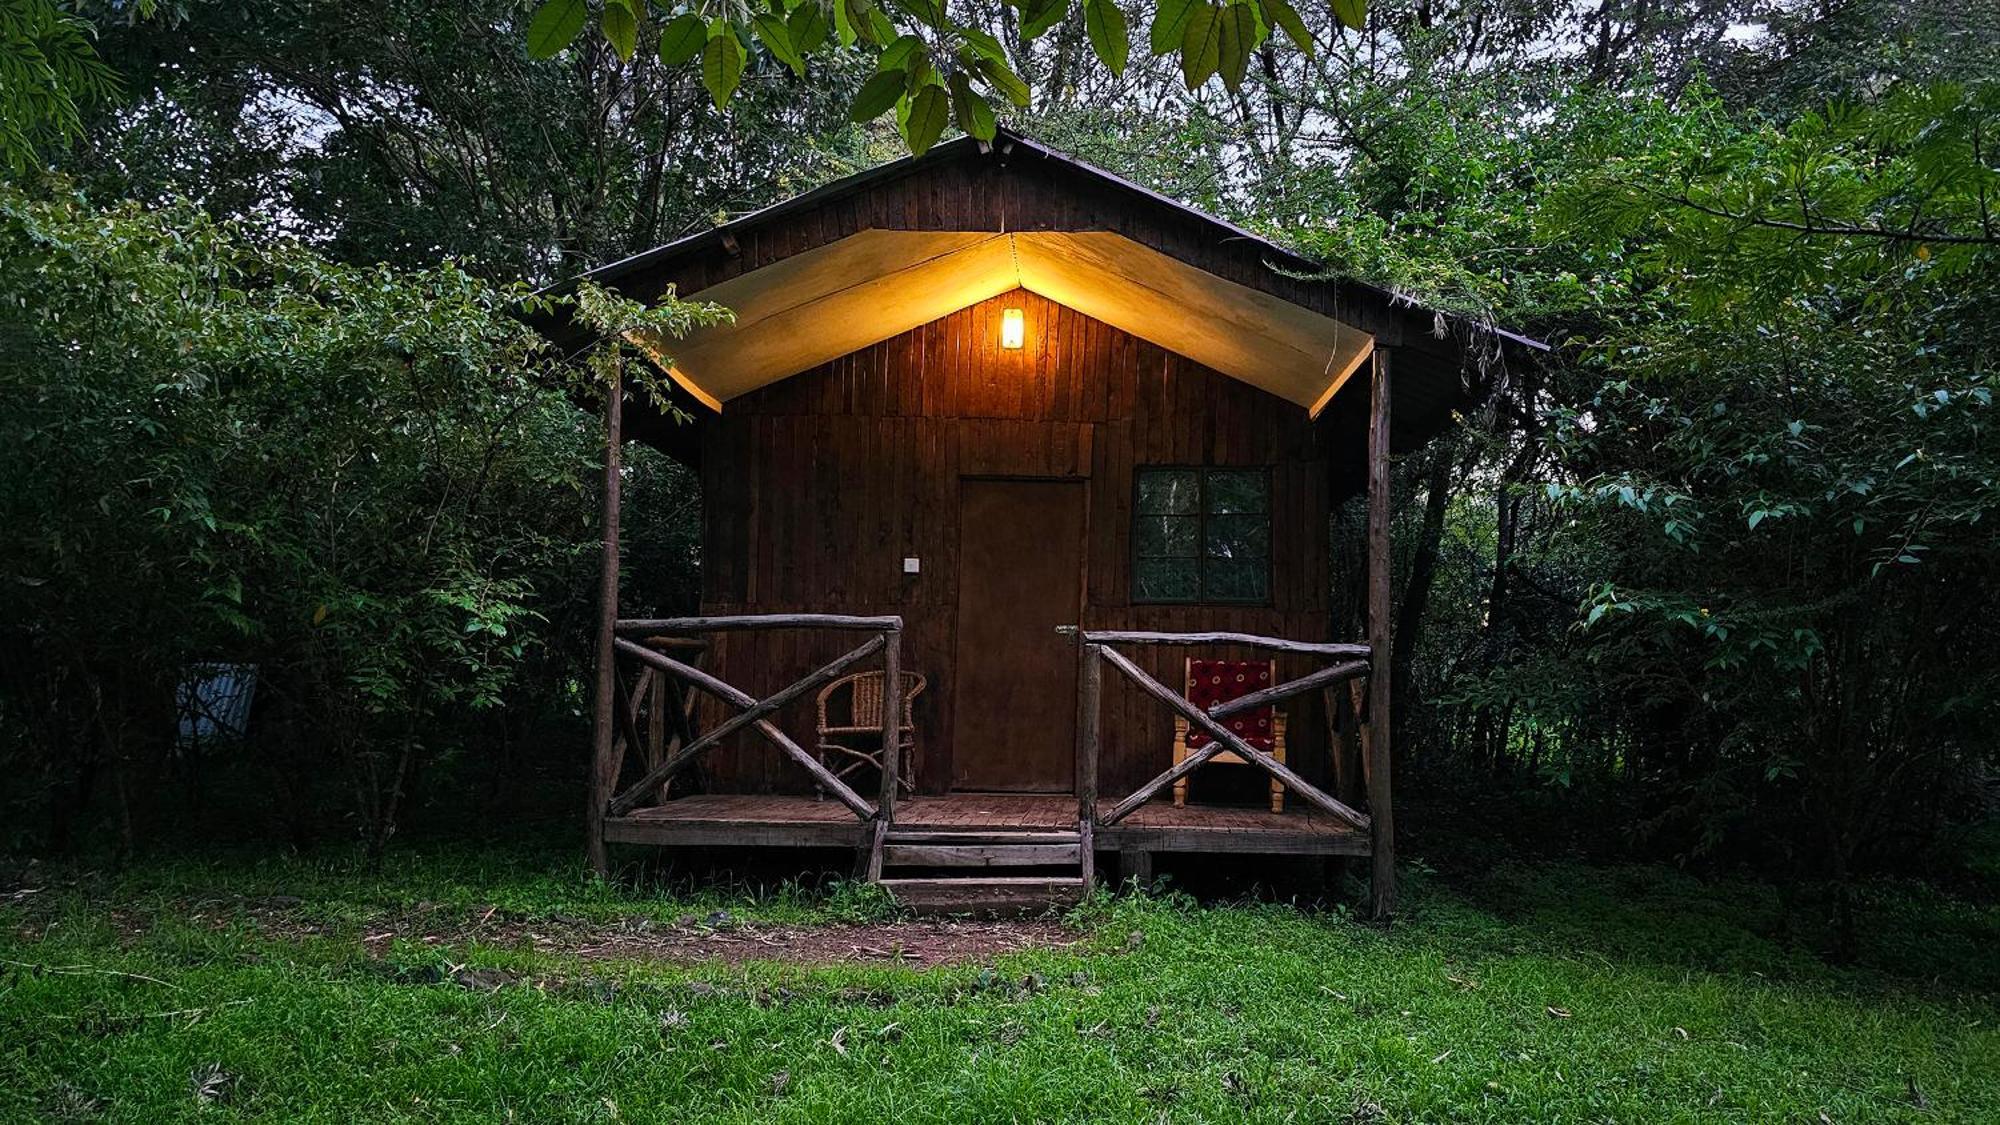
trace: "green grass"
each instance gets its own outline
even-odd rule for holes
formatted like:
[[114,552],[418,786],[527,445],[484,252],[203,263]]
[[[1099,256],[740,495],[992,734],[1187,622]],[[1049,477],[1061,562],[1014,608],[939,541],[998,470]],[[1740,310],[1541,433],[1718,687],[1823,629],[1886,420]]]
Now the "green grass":
[[[1871,887],[1863,903],[1869,938],[1860,965],[1837,969],[1784,939],[1776,897],[1758,884],[1706,883],[1662,869],[1513,865],[1460,888],[1413,878],[1407,917],[1387,933],[1330,912],[1260,904],[1203,908],[1182,896],[1099,898],[1075,916],[1083,944],[941,969],[592,962],[527,949],[396,941],[372,956],[359,940],[374,927],[462,919],[491,907],[523,920],[675,919],[725,908],[738,918],[797,924],[876,917],[883,906],[866,892],[607,889],[544,857],[463,851],[399,856],[381,878],[359,877],[346,861],[221,860],[140,866],[117,877],[51,869],[25,882],[48,888],[0,909],[0,1118],[113,1120],[936,1121],[1188,1120],[1634,1122],[1990,1122],[2000,1118],[2000,910],[1902,886]],[[503,969],[519,979],[492,992],[461,987],[449,974],[458,965]]]

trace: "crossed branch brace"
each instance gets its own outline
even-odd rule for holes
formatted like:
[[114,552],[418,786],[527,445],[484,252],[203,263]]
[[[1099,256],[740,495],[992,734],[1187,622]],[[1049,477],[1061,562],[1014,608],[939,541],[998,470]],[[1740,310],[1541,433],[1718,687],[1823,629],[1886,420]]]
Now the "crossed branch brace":
[[[1164,789],[1226,750],[1257,766],[1308,801],[1358,830],[1368,830],[1370,818],[1316,787],[1271,755],[1254,747],[1224,726],[1220,720],[1317,688],[1321,688],[1369,672],[1370,662],[1365,659],[1349,661],[1218,704],[1209,710],[1202,709],[1158,681],[1107,643],[1090,643],[1086,648],[1117,668],[1148,694],[1154,696],[1209,736],[1210,741],[1124,799],[1101,819],[1104,825],[1118,823]],[[1103,634],[1104,640],[1115,639],[1116,634]],[[1098,641],[1099,635],[1086,635],[1087,640]]]
[[863,820],[875,819],[878,810],[768,720],[768,716],[798,698],[836,679],[845,669],[883,649],[889,638],[878,634],[838,658],[761,701],[699,669],[621,637],[614,642],[618,653],[646,664],[663,673],[675,676],[742,710],[703,735],[684,743],[637,782],[611,800],[606,815],[623,816],[707,749],[748,727],[811,773],[819,784]]

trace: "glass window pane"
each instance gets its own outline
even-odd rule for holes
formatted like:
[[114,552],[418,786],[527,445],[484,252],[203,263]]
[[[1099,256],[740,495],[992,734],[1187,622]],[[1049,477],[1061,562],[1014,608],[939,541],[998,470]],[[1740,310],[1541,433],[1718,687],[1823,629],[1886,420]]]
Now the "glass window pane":
[[1142,557],[1193,557],[1199,553],[1199,518],[1194,516],[1142,516],[1136,518],[1137,553]]
[[1200,593],[1199,573],[1195,559],[1178,559],[1172,558],[1150,559],[1141,558],[1135,565],[1134,601],[1195,601]]
[[1196,470],[1181,470],[1145,469],[1138,472],[1138,511],[1142,514],[1196,514],[1199,510],[1199,478]]
[[1259,514],[1213,515],[1207,520],[1206,553],[1209,557],[1248,560],[1261,560],[1269,557],[1269,517]]
[[1203,562],[1204,599],[1208,601],[1261,602],[1268,600],[1268,562],[1262,559],[1244,560],[1210,558]]
[[1207,475],[1207,510],[1211,513],[1264,513],[1269,511],[1268,488],[1268,475],[1263,469],[1245,470],[1210,470]]

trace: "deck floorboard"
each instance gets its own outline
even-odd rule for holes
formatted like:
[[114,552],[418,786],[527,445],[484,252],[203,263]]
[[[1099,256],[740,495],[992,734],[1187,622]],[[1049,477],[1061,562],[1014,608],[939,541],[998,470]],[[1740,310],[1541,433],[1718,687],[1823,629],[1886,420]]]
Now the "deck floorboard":
[[[864,845],[872,829],[838,802],[793,795],[703,794],[683,797],[606,821],[607,838],[617,842],[696,846],[749,845],[842,847]],[[1144,805],[1116,825],[1098,827],[1094,839],[1099,850],[1280,854],[1367,855],[1369,836],[1312,808],[1292,809],[1277,815],[1265,808],[1194,805],[1177,808],[1165,800]],[[1065,794],[959,794],[906,798],[897,804],[897,831],[1044,831],[1075,827],[1075,798]],[[1100,811],[1108,811],[1114,802],[1100,802]]]

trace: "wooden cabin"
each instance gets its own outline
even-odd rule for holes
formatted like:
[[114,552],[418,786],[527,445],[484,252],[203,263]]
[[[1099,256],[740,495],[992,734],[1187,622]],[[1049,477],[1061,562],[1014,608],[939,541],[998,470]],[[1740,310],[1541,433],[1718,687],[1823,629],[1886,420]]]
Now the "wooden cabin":
[[[607,560],[617,552],[616,450],[623,439],[647,442],[696,469],[703,487],[702,602],[698,618],[616,618],[616,564],[608,561],[590,817],[593,860],[603,868],[606,844],[854,846],[858,869],[914,901],[967,902],[1002,888],[1054,894],[1088,884],[1101,850],[1143,875],[1159,850],[1375,856],[1379,908],[1392,896],[1388,737],[1387,677],[1366,674],[1387,643],[1387,457],[1433,435],[1513,336],[1457,323],[1362,284],[1313,278],[1319,267],[1264,239],[1005,131],[991,144],[961,138],[590,273],[590,279],[645,300],[671,291],[730,307],[734,322],[637,344],[673,379],[681,420],[629,399],[610,408]],[[1365,636],[1342,636],[1330,601],[1330,518],[1336,505],[1370,488],[1371,618]]]

